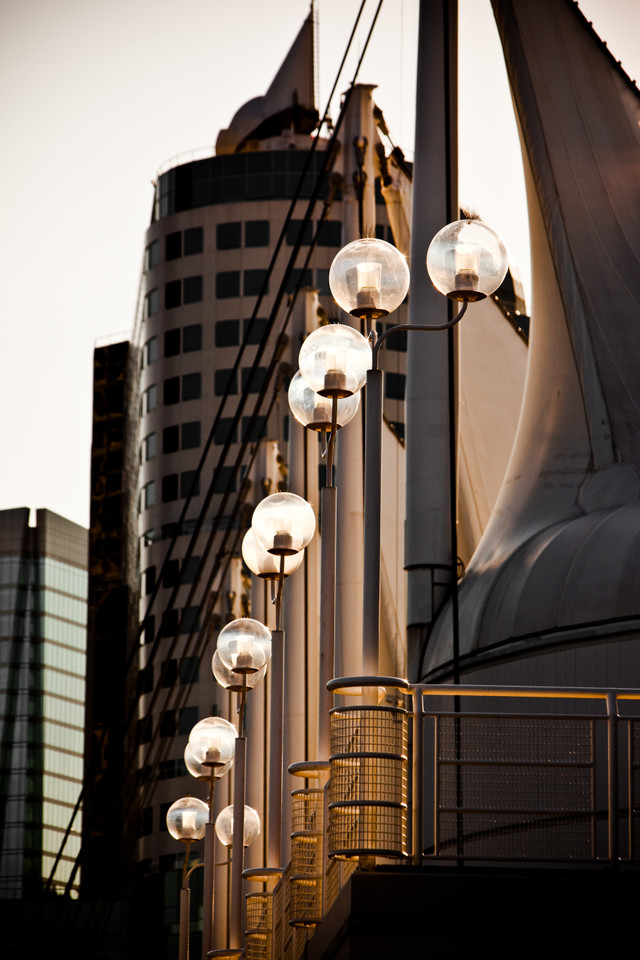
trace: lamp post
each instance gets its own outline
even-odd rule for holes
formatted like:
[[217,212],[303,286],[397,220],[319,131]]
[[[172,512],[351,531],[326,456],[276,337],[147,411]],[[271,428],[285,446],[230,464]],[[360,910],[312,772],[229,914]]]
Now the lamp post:
[[203,931],[202,958],[206,959],[211,948],[213,935],[215,846],[213,810],[215,779],[229,770],[234,761],[236,745],[236,729],[232,724],[220,717],[208,717],[198,722],[192,729],[189,736],[188,747],[194,762],[200,766],[202,773],[198,774],[196,768],[189,770],[193,775],[209,781],[208,819],[205,830],[203,918]]
[[185,850],[180,897],[179,932],[179,960],[189,960],[190,895],[190,889],[188,880],[190,872],[189,867],[190,848],[192,843],[202,839],[205,835],[209,812],[208,806],[204,801],[191,797],[186,797],[178,800],[173,803],[167,812],[166,819],[167,829],[173,838],[185,844]]

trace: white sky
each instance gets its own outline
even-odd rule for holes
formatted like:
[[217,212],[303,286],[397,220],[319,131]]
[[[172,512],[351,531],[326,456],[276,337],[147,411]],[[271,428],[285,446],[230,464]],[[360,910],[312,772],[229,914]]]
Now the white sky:
[[[129,333],[133,322],[145,231],[150,218],[153,176],[167,158],[211,144],[242,103],[265,92],[309,9],[306,0],[108,0],[0,0],[0,126],[4,146],[0,155],[0,239],[2,338],[0,353],[0,509],[17,506],[46,507],[84,525],[88,525],[92,357],[95,341]],[[501,232],[529,290],[526,215],[519,153],[502,57],[488,0],[460,0],[462,149],[460,199]],[[386,0],[359,80],[377,84],[376,97],[395,141],[412,159],[415,46],[419,0]],[[640,4],[637,0],[582,0],[580,7],[633,79],[640,81]],[[316,0],[319,19],[319,108],[323,109],[361,0]],[[358,50],[377,3],[370,0],[365,11]],[[355,66],[353,59],[338,90],[345,90]]]

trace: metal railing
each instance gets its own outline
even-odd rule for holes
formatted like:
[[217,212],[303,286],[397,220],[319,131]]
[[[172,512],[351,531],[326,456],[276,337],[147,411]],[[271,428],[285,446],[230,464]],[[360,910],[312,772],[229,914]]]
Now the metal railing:
[[[355,687],[365,694],[363,706],[336,707],[332,712],[330,780],[293,793],[292,859],[267,903],[250,908],[259,913],[262,931],[247,907],[247,956],[262,960],[299,960],[316,925],[321,922],[363,857],[370,868],[372,856],[402,868],[402,861],[423,867],[436,860],[536,863],[614,868],[640,865],[640,690],[412,685],[394,678],[359,677],[331,681],[331,690],[353,696]],[[312,778],[313,764],[297,764],[305,776]],[[271,953],[262,949],[268,927]]]

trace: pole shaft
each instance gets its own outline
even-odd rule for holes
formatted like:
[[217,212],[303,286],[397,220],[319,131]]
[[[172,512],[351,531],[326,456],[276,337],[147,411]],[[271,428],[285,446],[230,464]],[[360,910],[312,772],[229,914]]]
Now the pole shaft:
[[180,893],[180,910],[179,933],[179,956],[180,960],[189,960],[190,908],[190,888],[186,887],[182,887]]
[[318,759],[327,760],[329,756],[329,735],[330,711],[333,704],[333,694],[327,690],[327,683],[334,677],[335,623],[336,535],[337,513],[337,488],[331,485],[321,488],[321,516],[322,520],[321,543],[320,625],[320,644],[318,716]]
[[231,948],[240,948],[242,944],[243,932],[242,918],[244,854],[244,816],[245,794],[246,754],[246,739],[239,736],[236,740],[234,763],[233,831],[232,857],[231,872],[231,916],[229,942]]
[[370,369],[367,374],[364,485],[364,577],[363,600],[363,675],[378,676],[380,605],[380,533],[382,446],[382,397],[383,375],[380,369]]
[[208,953],[213,947],[213,917],[215,853],[214,849],[215,841],[215,831],[214,824],[210,818],[205,829],[204,862],[203,922],[202,953],[203,960],[207,960]]
[[278,629],[272,631],[271,686],[270,695],[269,767],[268,798],[268,847],[267,852],[268,866],[277,867],[281,865],[282,782],[283,750],[283,701],[284,679],[284,631]]

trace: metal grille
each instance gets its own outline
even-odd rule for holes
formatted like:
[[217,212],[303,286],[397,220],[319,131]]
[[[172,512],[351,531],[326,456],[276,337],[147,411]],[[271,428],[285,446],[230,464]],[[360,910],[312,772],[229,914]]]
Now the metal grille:
[[407,761],[407,717],[404,708],[366,706],[333,709],[331,716],[331,767],[328,835],[330,856],[381,855],[391,857],[404,856],[406,851]]
[[640,721],[634,720],[629,723],[629,740],[630,770],[629,774],[630,788],[630,800],[629,804],[630,816],[630,857],[634,860],[640,860]]
[[594,724],[591,718],[540,716],[464,715],[439,717],[437,723],[436,790],[436,849],[441,854],[448,852],[458,856],[500,859],[588,860],[594,858],[596,821],[594,763]]
[[289,923],[294,926],[311,926],[320,922],[322,918],[323,831],[323,819],[324,791],[318,788],[309,788],[296,791],[292,794],[292,819],[290,881],[291,885],[290,917]]
[[272,954],[272,930],[273,894],[263,892],[254,894],[247,894],[246,899],[246,941],[245,954],[246,960],[271,960]]

